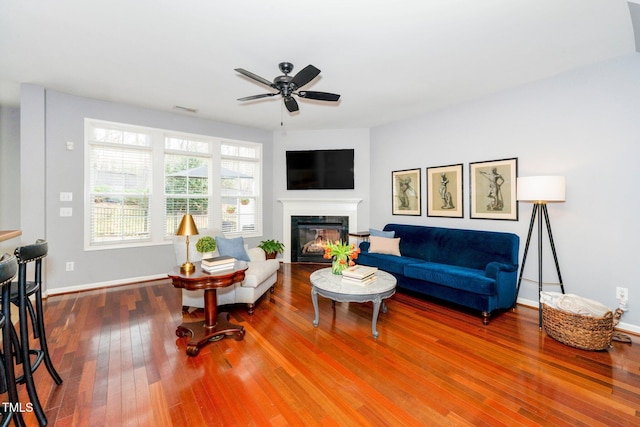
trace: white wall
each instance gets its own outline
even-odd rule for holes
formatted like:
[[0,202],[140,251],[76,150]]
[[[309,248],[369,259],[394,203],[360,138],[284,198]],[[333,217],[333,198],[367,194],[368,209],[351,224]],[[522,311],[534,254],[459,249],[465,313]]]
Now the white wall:
[[[513,232],[521,236],[521,255],[527,234],[532,205],[520,203],[519,222],[469,219],[469,162],[518,157],[519,176],[559,174],[567,176],[567,203],[548,206],[555,243],[566,291],[597,300],[615,309],[615,286],[629,287],[629,310],[621,319],[626,325],[633,324],[640,332],[640,266],[637,241],[640,236],[640,199],[636,194],[640,181],[640,54],[633,54],[584,68],[440,112],[371,130],[371,197],[371,227],[381,227],[390,222]],[[464,163],[464,219],[397,216],[391,214],[391,170],[423,168],[422,189],[426,188],[424,167]],[[520,298],[537,301],[537,238],[535,233],[523,277],[534,281],[523,281]],[[544,243],[544,282],[558,283],[549,245]],[[556,291],[558,286],[545,286],[545,290]]]
[[[273,225],[274,237],[281,240],[283,235],[283,225],[282,221],[283,205],[276,201],[281,198],[302,198],[335,199],[358,198],[364,199],[358,206],[358,229],[367,230],[369,226],[370,168],[369,129],[338,129],[334,130],[288,131],[274,131],[273,160],[274,208]],[[286,190],[286,150],[334,149],[351,149],[355,149],[354,158],[355,190]]]
[[[46,267],[46,284],[49,291],[79,289],[126,280],[164,275],[175,262],[173,248],[170,244],[126,249],[115,249],[85,252],[83,248],[84,134],[84,118],[91,118],[214,136],[252,141],[264,144],[265,165],[271,165],[271,132],[220,123],[180,114],[173,114],[79,97],[61,93],[30,85],[23,85],[21,92],[21,143],[22,209],[20,227],[23,231],[22,243],[29,243],[38,237],[47,238],[50,250]],[[271,235],[272,213],[269,202],[272,198],[270,174],[264,179],[265,211],[265,234]],[[61,191],[73,193],[73,203],[60,203],[59,196]],[[62,205],[73,208],[73,217],[60,217],[59,209]],[[65,272],[66,261],[75,262],[75,272]],[[67,141],[74,141],[75,149],[67,150]]]

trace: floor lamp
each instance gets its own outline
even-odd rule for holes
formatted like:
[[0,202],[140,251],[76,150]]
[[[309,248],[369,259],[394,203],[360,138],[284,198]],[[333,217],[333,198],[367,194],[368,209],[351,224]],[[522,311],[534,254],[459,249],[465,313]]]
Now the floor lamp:
[[529,247],[534,224],[537,216],[538,222],[538,280],[539,326],[542,330],[542,315],[540,297],[540,293],[542,289],[542,236],[543,230],[542,225],[544,220],[547,230],[557,273],[562,293],[564,294],[564,288],[554,242],[547,209],[547,203],[558,203],[565,202],[566,192],[566,180],[564,176],[535,176],[531,177],[523,177],[517,178],[517,197],[518,201],[533,203],[533,209],[521,267],[517,285],[516,296],[516,302],[518,296]]

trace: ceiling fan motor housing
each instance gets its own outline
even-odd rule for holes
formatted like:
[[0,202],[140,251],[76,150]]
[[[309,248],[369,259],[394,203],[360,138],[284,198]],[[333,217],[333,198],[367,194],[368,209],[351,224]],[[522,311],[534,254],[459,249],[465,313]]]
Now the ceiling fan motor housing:
[[292,85],[290,83],[293,77],[285,75],[279,76],[274,79],[274,83],[277,88],[281,93],[285,97],[290,95],[296,88]]
[[279,69],[285,74],[290,74],[294,67],[292,63],[287,62],[283,62],[279,64]]

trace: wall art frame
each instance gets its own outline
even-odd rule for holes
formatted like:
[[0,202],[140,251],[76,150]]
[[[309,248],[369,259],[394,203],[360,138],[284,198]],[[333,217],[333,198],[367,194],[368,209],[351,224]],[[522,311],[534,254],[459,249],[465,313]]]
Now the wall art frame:
[[421,216],[421,168],[392,171],[392,215],[400,215]]
[[426,195],[427,216],[432,217],[439,217],[460,218],[464,218],[463,187],[463,163],[457,164],[426,168],[426,184],[427,188]]
[[470,193],[470,219],[518,220],[518,205],[516,191],[517,172],[518,158],[509,158],[498,160],[475,162],[469,164]]

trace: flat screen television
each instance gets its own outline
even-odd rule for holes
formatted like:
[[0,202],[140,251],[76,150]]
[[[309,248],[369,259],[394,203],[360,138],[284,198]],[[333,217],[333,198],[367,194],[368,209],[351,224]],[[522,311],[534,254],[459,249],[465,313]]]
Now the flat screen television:
[[354,189],[354,149],[336,149],[328,150],[286,151],[287,190],[305,190],[318,189],[322,190],[339,189]]

